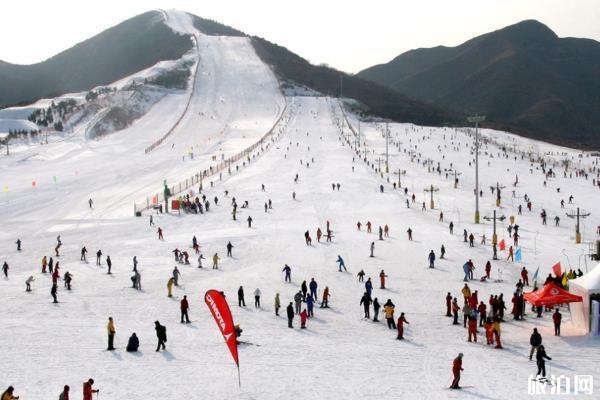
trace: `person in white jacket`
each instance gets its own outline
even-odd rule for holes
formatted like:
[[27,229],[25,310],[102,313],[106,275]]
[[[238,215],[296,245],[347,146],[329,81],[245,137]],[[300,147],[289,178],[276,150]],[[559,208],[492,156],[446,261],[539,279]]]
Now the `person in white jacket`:
[[255,302],[255,306],[256,308],[260,308],[260,299],[261,293],[260,289],[257,288],[254,292]]

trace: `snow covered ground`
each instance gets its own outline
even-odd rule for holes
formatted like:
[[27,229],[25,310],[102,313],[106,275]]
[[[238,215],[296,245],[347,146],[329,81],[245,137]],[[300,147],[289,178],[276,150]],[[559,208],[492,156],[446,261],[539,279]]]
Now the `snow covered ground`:
[[[0,159],[0,185],[7,188],[0,200],[0,261],[10,264],[8,279],[0,278],[3,332],[0,341],[5,368],[0,369],[0,385],[13,385],[22,399],[55,398],[64,384],[71,384],[75,399],[80,397],[81,383],[92,376],[104,399],[194,398],[207,394],[220,399],[268,399],[322,397],[388,399],[518,399],[527,397],[527,376],[536,372],[535,363],[528,360],[530,331],[537,326],[544,339],[552,375],[594,375],[597,394],[598,341],[581,335],[570,326],[566,308],[562,338],[553,337],[549,315],[516,323],[509,317],[502,327],[504,350],[496,350],[482,343],[467,343],[467,331],[444,316],[447,291],[460,298],[463,262],[473,259],[478,278],[491,254],[490,245],[470,248],[462,240],[462,229],[491,238],[491,223],[473,224],[472,138],[454,129],[419,127],[407,124],[391,124],[389,183],[359,158],[341,138],[335,119],[341,115],[335,99],[304,96],[289,100],[291,120],[281,138],[259,159],[205,191],[212,210],[204,215],[154,215],[155,224],[163,228],[165,241],[159,241],[146,213],[141,219],[132,216],[133,201],[161,187],[163,177],[171,183],[209,166],[213,156],[233,154],[259,139],[273,124],[285,105],[272,72],[258,60],[249,43],[243,38],[206,37],[195,31],[199,38],[200,64],[190,108],[177,130],[157,149],[146,156],[142,149],[162,136],[181,114],[189,93],[167,95],[129,129],[97,140],[86,140],[82,129],[48,145],[32,147]],[[539,265],[542,280],[556,261],[585,270],[586,244],[574,245],[574,223],[563,214],[577,205],[593,213],[582,225],[583,241],[593,241],[600,209],[591,178],[563,178],[561,167],[544,188],[542,173],[526,159],[500,156],[495,144],[481,150],[481,215],[489,215],[495,206],[489,185],[505,185],[501,214],[516,216],[521,229],[522,263],[493,261],[492,278],[502,276],[504,282],[469,282],[483,300],[503,292],[510,312],[510,299],[522,265],[532,274]],[[242,388],[237,387],[237,372],[202,297],[212,287],[226,292],[236,321],[245,330],[241,339],[256,344],[240,346]],[[359,301],[365,287],[355,277],[361,268],[375,281],[374,296],[383,304],[389,297],[409,321],[403,343],[383,324],[364,319]],[[331,291],[330,309],[317,309],[306,330],[286,328],[285,308],[304,280],[313,279]],[[51,277],[40,273],[42,256],[52,256],[57,234],[62,236],[61,271],[74,274],[72,292],[59,285],[58,304],[50,302]],[[192,253],[191,240],[196,235],[209,268],[181,265],[181,284],[168,299],[166,285],[175,264],[171,251],[177,247]],[[598,159],[567,149],[518,138],[518,149],[557,153],[547,158],[573,157],[575,165],[591,167]],[[362,124],[361,157],[366,146],[369,163],[384,157],[385,141],[375,124]],[[463,392],[450,391],[451,361],[461,351],[464,355]],[[453,174],[431,172],[420,163],[429,158],[443,169],[451,164],[461,172],[458,188],[453,188]],[[155,353],[154,320],[167,326],[167,352]],[[106,322],[110,315],[115,319],[117,352],[106,352]],[[406,208],[404,191],[391,188],[398,169],[407,170],[401,181],[417,202]],[[186,294],[190,300],[192,324],[179,324],[179,301]],[[422,189],[432,184],[441,189],[434,195],[436,210],[421,211],[420,203],[429,197]],[[143,291],[131,289],[132,256],[138,255]],[[438,254],[443,243],[448,257],[433,269],[427,268],[427,255],[432,248]],[[328,220],[335,234],[332,243],[316,243],[316,227],[324,229]],[[141,353],[125,353],[126,340],[133,331],[141,338]],[[533,211],[517,216],[516,208],[527,193],[533,201]],[[239,209],[237,221],[231,219],[231,198],[249,202],[249,209]],[[172,26],[193,30],[179,14],[168,12]],[[502,145],[513,143],[513,135],[484,131]],[[236,291],[243,284],[248,308],[237,308]],[[292,267],[292,284],[284,284],[281,270],[285,262]],[[278,291],[282,299],[281,317],[273,315],[273,298]],[[263,293],[261,309],[253,308],[252,293],[258,287]],[[374,223],[374,234],[356,230],[356,221]],[[388,223],[391,237],[379,242],[375,231]],[[341,254],[350,272],[340,274],[334,262]],[[217,252],[222,259],[220,270],[210,269],[210,258]],[[382,268],[388,275],[387,290],[377,289]],[[561,210],[559,201],[573,194],[575,203]],[[80,247],[89,249],[89,264],[79,261]],[[25,279],[34,275],[33,292],[25,293]],[[543,227],[538,215],[543,207],[548,213],[548,225]],[[113,260],[113,275],[106,275],[105,255]],[[181,158],[191,146],[197,154],[193,161]],[[102,266],[94,266],[94,253],[102,248]],[[305,246],[303,234],[310,229],[314,246]],[[499,224],[499,239],[506,238],[506,222]],[[232,259],[225,256],[228,241],[234,245]],[[265,213],[262,204],[271,199],[274,208]],[[369,258],[369,244],[375,242],[375,258]],[[16,238],[23,240],[23,250],[16,253]],[[409,242],[405,231],[410,227],[415,240]],[[451,219],[455,225],[454,236],[447,231]],[[560,227],[554,227],[553,216],[560,215]],[[332,191],[331,183],[341,183],[341,190]],[[246,217],[253,217],[253,228],[247,228]],[[437,221],[442,209],[445,222]],[[511,187],[518,173],[519,184]]]

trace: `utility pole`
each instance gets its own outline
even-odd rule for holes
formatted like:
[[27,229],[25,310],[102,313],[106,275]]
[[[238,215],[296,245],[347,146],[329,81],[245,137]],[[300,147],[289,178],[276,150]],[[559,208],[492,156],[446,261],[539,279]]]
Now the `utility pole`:
[[576,220],[576,233],[575,240],[576,244],[580,244],[581,243],[580,222],[580,218],[585,218],[591,215],[591,213],[583,211],[578,207],[575,212],[571,211],[570,213],[566,213],[566,215],[570,218],[575,218]]
[[503,215],[497,217],[496,210],[493,211],[493,216],[491,217],[487,216],[483,217],[484,219],[488,221],[492,220],[493,222],[493,230],[492,243],[493,245],[497,245],[498,241],[497,242],[496,222],[497,220],[502,221],[507,218]]
[[501,203],[501,189],[503,189],[506,187],[504,186],[500,186],[499,182],[498,181],[495,188],[496,192],[496,206],[499,207],[500,207]]
[[405,170],[398,169],[398,172],[393,173],[398,175],[398,188],[401,188],[401,175],[405,175],[407,171]]
[[379,162],[378,163],[378,172],[381,172],[381,162],[384,161],[381,157],[377,158],[375,161]]
[[389,173],[389,126],[387,121],[385,127],[386,148],[386,173]]
[[430,208],[432,209],[436,208],[433,206],[435,206],[433,198],[433,193],[439,191],[439,188],[435,187],[432,185],[431,184],[429,188],[425,188],[424,191],[429,192],[430,192]]
[[480,223],[479,200],[479,170],[478,166],[479,144],[479,130],[478,125],[485,120],[485,116],[481,115],[476,115],[468,118],[469,122],[475,123],[475,201],[475,212],[474,221],[477,225]]

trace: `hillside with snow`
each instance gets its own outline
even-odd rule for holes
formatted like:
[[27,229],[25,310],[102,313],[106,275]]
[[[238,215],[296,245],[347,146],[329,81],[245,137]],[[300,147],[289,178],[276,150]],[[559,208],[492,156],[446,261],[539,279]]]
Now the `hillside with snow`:
[[[550,311],[537,319],[527,304],[525,320],[513,320],[511,299],[523,266],[529,271],[530,283],[537,268],[540,287],[556,262],[585,274],[597,265],[588,256],[598,237],[596,228],[600,214],[598,155],[527,139],[499,131],[482,130],[479,155],[481,216],[505,215],[496,232],[508,247],[492,260],[492,221],[474,224],[474,130],[470,128],[440,128],[360,119],[348,105],[353,102],[322,95],[302,85],[281,87],[277,75],[257,55],[249,37],[208,35],[199,31],[188,14],[172,10],[162,12],[163,22],[174,31],[193,37],[193,48],[178,59],[159,63],[105,86],[113,89],[88,102],[84,91],[0,111],[0,121],[27,121],[32,112],[72,98],[77,105],[66,115],[65,130],[42,137],[20,137],[9,142],[10,155],[0,155],[0,262],[10,265],[6,276],[0,276],[3,328],[0,346],[7,367],[0,370],[0,386],[13,385],[21,399],[56,398],[65,384],[70,384],[73,398],[81,398],[81,384],[92,376],[103,399],[193,398],[206,395],[222,399],[272,399],[313,397],[355,399],[517,399],[528,397],[528,378],[537,372],[535,361],[528,360],[531,329],[538,328],[549,356],[548,375],[593,375],[593,392],[598,394],[598,340],[573,325],[567,305],[559,307],[563,315],[562,336],[554,336]],[[490,295],[504,294],[507,308],[501,330],[503,350],[486,345],[482,327],[476,343],[467,342],[467,329],[445,316],[448,291],[462,303],[463,264],[470,259],[475,264],[474,279],[467,283],[487,305]],[[239,346],[241,387],[236,368],[203,298],[207,289],[223,290],[242,333]],[[408,323],[401,342],[380,313],[379,323],[365,317],[360,301],[366,286],[356,276],[362,269],[373,282],[373,296],[383,305],[389,298],[395,305],[395,319],[404,311]],[[306,329],[301,329],[298,315],[288,329],[285,309],[305,282],[317,281],[317,303]],[[165,183],[174,198],[205,196],[211,207],[200,214],[174,211],[159,213]],[[184,87],[167,87],[152,83],[159,75],[182,69],[190,71]],[[511,215],[519,226],[521,262],[507,260],[511,240],[507,229]],[[53,278],[42,270],[42,257],[61,263],[56,304],[50,294]],[[461,391],[449,390],[453,358],[464,352]],[[579,208],[590,215],[581,221],[582,244],[575,244],[575,221],[566,216]],[[156,352],[155,320],[167,327],[166,351]],[[107,319],[113,317],[116,328],[115,351],[107,351]],[[189,300],[191,324],[180,324],[180,301],[185,294]],[[130,353],[124,350],[132,331],[140,338],[140,352]],[[182,273],[169,298],[167,284],[175,265]],[[141,290],[132,289],[133,256],[141,277]],[[190,265],[174,261],[175,248],[190,254]],[[108,115],[120,115],[122,109],[132,117],[119,127]],[[196,237],[204,258],[200,269],[191,238]],[[492,262],[491,280],[480,281],[487,260]],[[319,308],[325,286],[330,291],[329,308]],[[238,307],[237,292],[243,285],[247,307]],[[283,267],[292,266],[291,283],[284,281]],[[475,237],[473,248],[463,240],[463,230]],[[559,398],[594,398],[569,391]],[[67,271],[74,277],[69,291],[62,278]],[[490,188],[502,186],[500,206]],[[325,234],[329,225],[333,237],[317,239],[317,228]],[[390,234],[380,240],[377,229],[388,225]],[[337,257],[342,256],[348,271],[338,272]],[[261,289],[260,307],[254,307],[254,290]],[[282,299],[278,317],[274,313],[275,294]],[[434,268],[428,268],[431,249],[437,256]],[[88,248],[87,261],[80,260],[81,248]],[[305,231],[309,231],[313,245],[305,244]],[[218,270],[212,267],[215,253],[220,259]],[[108,275],[106,256],[112,260],[112,273]],[[385,289],[380,288],[380,272],[385,274]],[[545,209],[548,224],[542,224],[540,214]],[[227,256],[227,243],[233,244],[232,257]],[[62,244],[56,257],[57,235]],[[434,209],[429,204],[432,185]],[[25,290],[30,275],[32,291]],[[439,258],[442,244],[447,256]]]

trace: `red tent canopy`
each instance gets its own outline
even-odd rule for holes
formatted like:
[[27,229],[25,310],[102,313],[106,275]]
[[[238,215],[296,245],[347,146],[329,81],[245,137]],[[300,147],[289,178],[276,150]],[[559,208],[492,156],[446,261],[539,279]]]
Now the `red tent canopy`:
[[580,302],[583,300],[581,296],[574,295],[553,283],[547,283],[541,290],[525,293],[524,296],[525,300],[535,306],[551,306],[559,304],[563,304],[573,302]]

